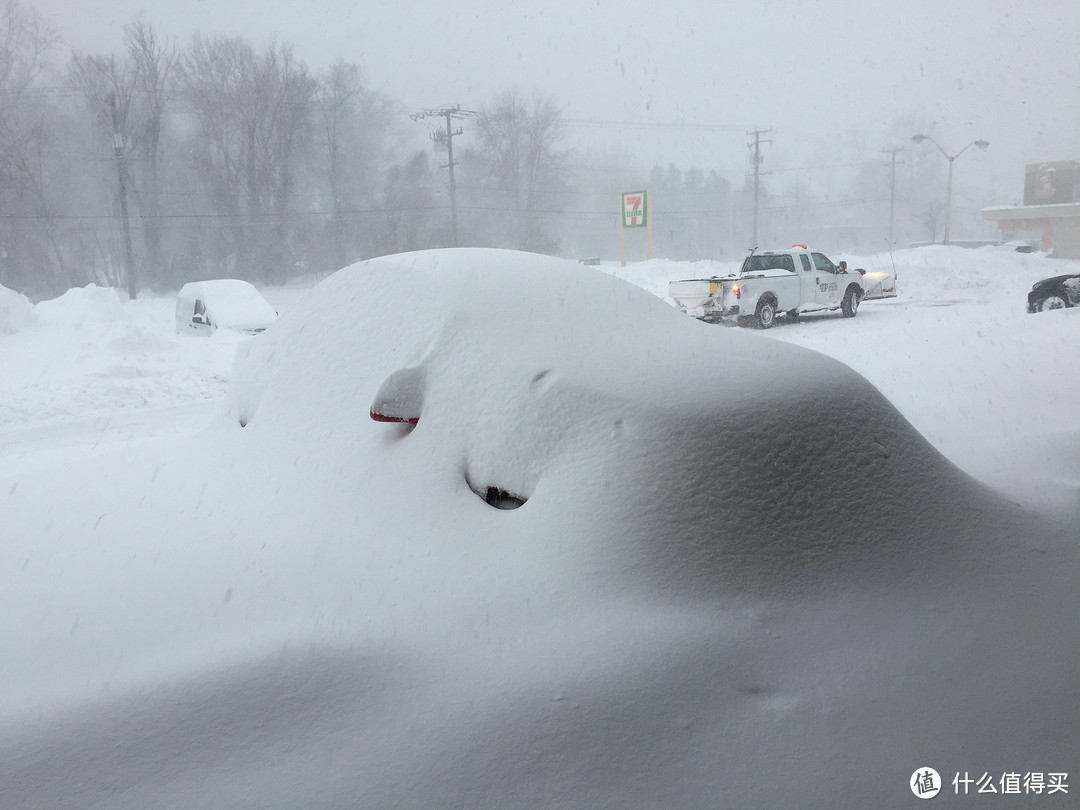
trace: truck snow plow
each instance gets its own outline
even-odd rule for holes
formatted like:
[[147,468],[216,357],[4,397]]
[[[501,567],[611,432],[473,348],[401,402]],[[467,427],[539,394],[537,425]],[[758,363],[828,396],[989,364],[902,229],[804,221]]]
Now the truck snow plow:
[[864,300],[873,300],[897,297],[897,281],[895,272],[877,271],[866,271],[863,275],[863,281],[865,289]]

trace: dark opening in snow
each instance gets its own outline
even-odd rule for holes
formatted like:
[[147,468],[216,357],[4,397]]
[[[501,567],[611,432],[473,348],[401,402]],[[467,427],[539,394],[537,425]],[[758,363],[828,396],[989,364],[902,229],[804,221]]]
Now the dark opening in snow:
[[496,486],[475,485],[466,474],[466,482],[471,490],[492,507],[508,510],[519,508],[527,502],[527,497],[515,494]]
[[484,498],[485,502],[494,507],[500,509],[516,509],[525,504],[527,499],[523,497],[510,493],[498,487],[489,486],[482,495],[478,490],[477,494]]

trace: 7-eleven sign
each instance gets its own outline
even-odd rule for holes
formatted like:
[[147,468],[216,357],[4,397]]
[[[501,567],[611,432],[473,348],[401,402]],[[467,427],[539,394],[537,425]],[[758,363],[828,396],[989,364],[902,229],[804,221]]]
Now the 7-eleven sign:
[[648,191],[643,191],[622,193],[622,218],[623,228],[629,228],[646,227],[648,223]]

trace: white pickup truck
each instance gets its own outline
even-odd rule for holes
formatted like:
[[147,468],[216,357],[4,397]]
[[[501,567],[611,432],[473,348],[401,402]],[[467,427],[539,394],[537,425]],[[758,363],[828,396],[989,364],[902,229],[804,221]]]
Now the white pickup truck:
[[854,317],[866,293],[861,270],[848,271],[846,261],[835,264],[824,255],[797,245],[788,250],[753,253],[745,259],[737,275],[669,282],[669,293],[679,308],[691,315],[708,322],[731,321],[764,329],[772,326],[778,313],[786,313],[791,319],[802,313],[840,309],[845,317]]

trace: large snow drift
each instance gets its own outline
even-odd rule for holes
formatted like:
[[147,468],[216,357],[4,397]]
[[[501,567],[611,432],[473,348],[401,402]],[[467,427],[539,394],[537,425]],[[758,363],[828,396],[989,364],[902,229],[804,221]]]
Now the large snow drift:
[[[822,355],[743,331],[701,325],[635,287],[578,264],[501,251],[461,250],[378,259],[340,271],[238,352],[229,411],[196,443],[76,469],[66,499],[49,498],[49,477],[24,475],[6,496],[4,519],[21,530],[0,549],[5,582],[0,679],[0,806],[487,806],[887,806],[908,803],[911,771],[1067,771],[1079,748],[1077,529],[1047,522],[1004,502],[948,462],[860,374]],[[416,427],[374,423],[367,412],[384,380],[402,368],[419,368],[422,413]],[[490,486],[528,499],[516,510],[494,509],[481,497]]]
[[24,296],[0,285],[0,335],[6,335],[13,334],[34,322],[37,316],[32,304]]

